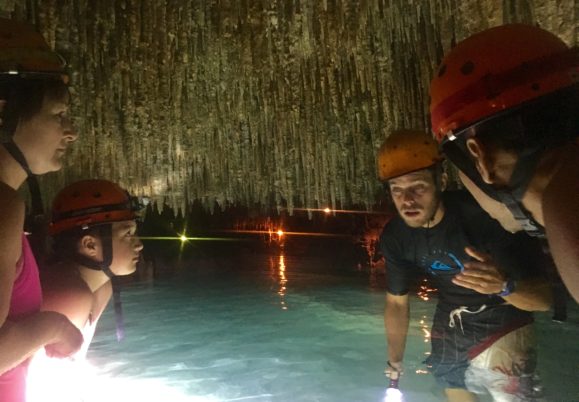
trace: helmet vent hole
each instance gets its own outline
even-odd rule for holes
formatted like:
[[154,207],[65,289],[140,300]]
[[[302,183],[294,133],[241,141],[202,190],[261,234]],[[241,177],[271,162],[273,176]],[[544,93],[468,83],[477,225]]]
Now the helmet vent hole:
[[93,192],[93,197],[95,198],[99,198],[103,195],[99,192],[95,192],[94,194]]
[[446,72],[446,68],[447,68],[445,64],[443,64],[440,68],[438,72],[438,77],[442,77],[445,73]]
[[531,85],[531,89],[535,91],[539,91],[540,90],[540,86],[539,83],[534,83]]
[[110,214],[105,214],[105,218],[110,218]]
[[467,75],[471,74],[474,70],[475,66],[473,62],[472,61],[468,61],[462,65],[460,69],[460,70],[463,75]]

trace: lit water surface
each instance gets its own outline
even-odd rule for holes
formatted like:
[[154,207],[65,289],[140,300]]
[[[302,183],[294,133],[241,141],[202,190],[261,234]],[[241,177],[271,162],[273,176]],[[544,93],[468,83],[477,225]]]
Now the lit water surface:
[[[128,286],[123,292],[126,338],[121,344],[115,341],[114,318],[110,309],[103,316],[89,355],[89,361],[100,369],[99,376],[103,382],[98,391],[108,401],[147,400],[180,401],[318,401],[322,402],[385,401],[386,381],[382,374],[385,363],[385,345],[382,314],[384,291],[370,284],[369,275],[334,259],[288,256],[277,254],[248,256],[227,262],[193,263],[172,279]],[[579,401],[577,340],[579,335],[579,315],[573,304],[570,319],[573,324],[552,324],[548,314],[539,316],[541,371],[547,390],[548,401]],[[405,375],[399,382],[405,401],[429,402],[442,400],[442,393],[421,363],[429,351],[428,335],[434,303],[415,297],[412,301],[412,316],[405,360]]]

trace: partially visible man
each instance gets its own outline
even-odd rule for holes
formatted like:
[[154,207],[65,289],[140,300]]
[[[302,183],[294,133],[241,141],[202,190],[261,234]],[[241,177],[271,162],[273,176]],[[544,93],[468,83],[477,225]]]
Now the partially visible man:
[[461,42],[445,56],[430,86],[432,128],[446,155],[460,170],[464,184],[484,208],[492,215],[496,215],[495,207],[486,205],[479,195],[484,194],[506,206],[522,228],[532,234],[546,237],[559,274],[575,300],[579,301],[579,77],[579,49],[569,47],[555,35],[534,26],[512,24],[492,28],[472,36]]
[[385,226],[381,238],[381,248],[386,260],[387,286],[386,305],[384,318],[388,347],[388,362],[387,375],[401,375],[410,314],[409,289],[424,274],[428,274],[440,292],[431,333],[432,347],[429,363],[436,379],[444,388],[449,401],[477,401],[476,393],[490,393],[496,401],[531,401],[536,397],[535,382],[536,352],[532,331],[533,311],[546,311],[550,304],[550,292],[541,275],[541,265],[544,260],[536,241],[523,233],[514,235],[505,231],[481,209],[466,191],[445,192],[447,177],[443,171],[436,142],[425,132],[404,130],[392,133],[380,148],[378,159],[379,176],[389,192],[399,215]]

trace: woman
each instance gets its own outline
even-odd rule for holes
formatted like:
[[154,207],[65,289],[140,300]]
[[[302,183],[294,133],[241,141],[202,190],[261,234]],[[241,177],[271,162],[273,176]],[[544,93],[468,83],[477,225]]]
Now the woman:
[[25,401],[25,385],[28,358],[41,347],[45,347],[47,354],[57,357],[66,357],[76,352],[82,344],[82,334],[63,314],[52,312],[40,312],[42,299],[37,265],[27,240],[23,233],[25,205],[17,191],[29,176],[60,170],[66,149],[78,138],[68,117],[69,96],[66,85],[66,77],[61,59],[50,49],[42,37],[31,26],[6,19],[0,19],[0,131],[7,142],[0,146],[0,241],[0,400],[14,402]]

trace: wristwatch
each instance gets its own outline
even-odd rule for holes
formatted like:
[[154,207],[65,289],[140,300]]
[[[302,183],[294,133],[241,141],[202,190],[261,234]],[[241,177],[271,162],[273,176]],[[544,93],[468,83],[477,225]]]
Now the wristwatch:
[[514,279],[507,279],[504,283],[503,288],[500,293],[497,293],[498,296],[503,297],[511,295],[515,290],[516,287],[516,283]]

